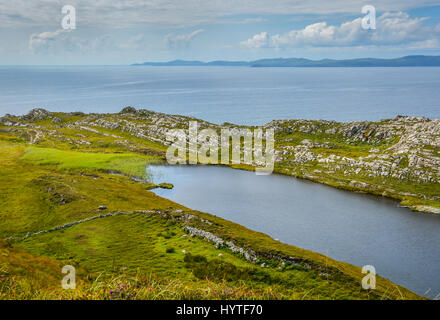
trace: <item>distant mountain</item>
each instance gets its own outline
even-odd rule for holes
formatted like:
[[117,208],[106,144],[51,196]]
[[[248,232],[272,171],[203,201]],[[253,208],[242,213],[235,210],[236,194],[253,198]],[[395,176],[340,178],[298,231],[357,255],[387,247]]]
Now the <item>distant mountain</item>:
[[133,66],[236,66],[259,67],[403,67],[426,66],[440,66],[440,56],[434,56],[414,55],[390,59],[364,58],[356,59],[336,60],[332,59],[312,60],[301,58],[285,58],[263,59],[252,61],[215,61],[207,62],[197,61],[175,60],[167,62],[145,62],[141,64],[133,64]]

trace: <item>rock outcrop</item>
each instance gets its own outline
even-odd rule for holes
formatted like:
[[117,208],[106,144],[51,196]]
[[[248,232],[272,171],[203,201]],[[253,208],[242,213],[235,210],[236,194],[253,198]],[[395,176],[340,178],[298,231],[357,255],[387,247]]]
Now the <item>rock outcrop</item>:
[[[342,123],[324,120],[275,120],[264,125],[262,129],[273,129],[275,133],[275,169],[279,172],[364,192],[387,195],[401,200],[410,197],[425,201],[416,205],[424,211],[435,212],[438,208],[430,209],[429,201],[440,202],[440,119],[431,120],[423,117],[398,116],[392,119],[385,119],[377,122],[361,121]],[[0,119],[0,128],[22,137],[35,144],[48,140],[71,144],[78,148],[88,148],[108,144],[109,139],[115,144],[129,151],[163,156],[164,152],[150,147],[151,142],[166,147],[172,143],[167,140],[167,133],[173,129],[181,129],[188,142],[189,125],[190,121],[197,121],[199,131],[207,128],[215,130],[218,134],[218,141],[210,140],[210,144],[223,146],[220,136],[221,129],[227,129],[231,131],[250,130],[254,128],[226,123],[219,125],[185,116],[165,114],[148,110],[126,107],[118,114],[94,114],[70,113],[66,115],[75,116],[73,120],[65,121],[60,114],[55,115],[43,109],[34,109],[24,116],[14,116],[8,115]],[[59,128],[65,128],[78,133],[74,135],[62,134]],[[101,142],[90,138],[97,135],[105,137],[107,142]],[[52,119],[51,125],[40,125],[38,121]],[[250,165],[259,166],[258,160],[253,159]],[[410,185],[415,185],[425,186],[423,191]],[[197,141],[199,145],[207,141]]]

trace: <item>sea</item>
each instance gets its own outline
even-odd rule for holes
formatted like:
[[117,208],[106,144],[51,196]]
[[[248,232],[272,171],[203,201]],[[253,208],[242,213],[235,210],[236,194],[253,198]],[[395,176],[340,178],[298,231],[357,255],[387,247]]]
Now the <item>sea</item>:
[[23,115],[33,108],[44,108],[51,111],[99,113],[114,113],[126,106],[130,106],[172,114],[188,115],[218,124],[225,122],[247,125],[262,125],[274,119],[325,119],[345,122],[367,120],[376,121],[401,115],[440,118],[440,68],[435,67],[377,68],[262,68],[240,67],[157,67],[135,66],[1,66],[0,71],[0,116],[7,114]]

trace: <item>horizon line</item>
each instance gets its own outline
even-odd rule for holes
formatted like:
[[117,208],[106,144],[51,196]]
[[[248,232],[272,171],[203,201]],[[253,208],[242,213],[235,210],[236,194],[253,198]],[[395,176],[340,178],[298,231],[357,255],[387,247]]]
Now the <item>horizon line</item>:
[[313,59],[302,57],[287,57],[261,58],[250,60],[225,60],[219,59],[209,60],[187,59],[178,58],[170,60],[154,61],[145,60],[144,62],[127,63],[103,64],[86,63],[70,64],[0,64],[0,67],[7,67],[20,66],[24,67],[29,66],[48,66],[46,67],[55,66],[131,66],[140,65],[146,63],[167,63],[179,61],[186,62],[196,62],[208,64],[214,62],[235,62],[250,63],[263,60],[267,60],[298,59],[308,60],[314,62],[318,62],[327,60],[342,61],[347,61],[363,59],[388,60],[393,60],[401,58],[412,57],[440,57],[440,55],[430,55],[417,54],[413,55],[409,55],[399,56],[391,58],[366,57],[348,58],[329,58]]

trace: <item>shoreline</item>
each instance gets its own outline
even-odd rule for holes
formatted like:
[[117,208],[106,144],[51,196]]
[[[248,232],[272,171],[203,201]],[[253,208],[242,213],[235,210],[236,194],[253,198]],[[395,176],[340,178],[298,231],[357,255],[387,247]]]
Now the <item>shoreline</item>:
[[[288,177],[301,180],[306,180],[313,183],[318,183],[331,188],[338,189],[345,192],[352,193],[363,194],[379,198],[386,198],[394,202],[398,207],[403,208],[409,209],[413,212],[431,214],[440,214],[440,209],[434,208],[421,208],[417,206],[410,206],[402,205],[400,196],[389,193],[384,194],[383,192],[371,190],[359,189],[354,188],[350,186],[342,185],[333,185],[320,180],[314,177],[301,176],[299,175],[297,176],[280,171],[275,169],[272,174]],[[248,168],[245,166],[235,165],[213,164],[205,164],[201,163],[193,164],[174,164],[176,165],[168,164],[165,160],[165,162],[154,164],[151,166],[159,166],[182,167],[191,167],[204,166],[221,167],[230,168],[236,170],[240,170],[254,172],[255,168],[254,167]],[[129,177],[135,180],[138,178],[133,177]]]
[[[184,216],[188,213],[198,216],[202,220],[184,221],[182,225],[192,227],[178,231],[187,230],[195,237],[208,241],[222,239],[223,244],[233,240],[234,248],[250,249],[257,253],[262,265],[269,264],[268,268],[278,269],[288,262],[296,272],[316,273],[318,278],[327,277],[327,263],[331,264],[334,271],[330,277],[347,291],[344,284],[347,279],[355,289],[362,275],[359,267],[331,259],[321,254],[302,249],[276,241],[268,236],[210,214],[188,210],[148,191],[149,186],[142,182],[128,182],[132,178],[105,173],[118,170],[124,175],[133,176],[145,173],[145,163],[165,159],[164,155],[167,147],[163,142],[163,136],[166,128],[175,127],[185,128],[192,118],[174,115],[166,115],[143,110],[127,113],[130,109],[118,114],[108,114],[50,113],[40,108],[23,117],[12,116],[0,119],[0,138],[6,145],[19,146],[16,164],[37,172],[19,172],[12,166],[11,170],[17,175],[27,174],[38,175],[31,181],[36,181],[36,187],[48,185],[52,204],[57,210],[64,210],[81,199],[89,197],[89,193],[104,192],[93,197],[94,201],[91,209],[81,206],[81,211],[89,212],[80,216],[61,215],[58,222],[47,223],[31,231],[26,225],[8,230],[4,235],[24,235],[65,225],[70,226],[71,221],[80,221],[97,215],[98,207],[102,205],[113,211],[129,212],[141,210],[154,210],[170,208],[179,209],[179,213],[168,212],[165,218],[171,221]],[[63,236],[61,232],[48,232],[27,239],[16,244],[30,253],[39,252],[33,244],[44,243]],[[64,232],[75,234],[87,227],[90,222],[91,227],[106,223],[116,223],[129,218],[122,215],[109,219],[100,219],[66,228]],[[117,189],[121,198],[110,196],[110,190],[104,189],[107,184]],[[391,281],[379,277],[382,288],[395,288]],[[222,127],[199,120],[201,125],[218,129]],[[81,195],[76,193],[79,184],[84,185],[86,192]],[[278,130],[276,138],[280,140],[291,139],[282,135],[282,131]],[[253,170],[249,168],[227,165],[233,169]],[[278,166],[278,160],[275,173],[286,175]],[[286,163],[295,164],[295,158],[289,158]],[[307,168],[308,162],[299,164],[301,168]],[[23,202],[22,206],[33,205],[33,202]],[[131,197],[140,197],[139,200],[125,200]],[[412,292],[405,290],[406,294],[413,297]],[[101,172],[101,174],[91,174],[86,172]],[[304,140],[301,133],[299,144]],[[137,220],[143,213],[134,216]],[[296,178],[314,179],[304,176]],[[48,210],[42,207],[43,213]],[[283,150],[277,145],[277,150]],[[293,175],[291,170],[287,175]]]
[[[383,196],[398,201],[400,206],[409,208],[414,211],[435,214],[440,214],[440,138],[440,119],[431,120],[423,117],[398,116],[393,119],[384,119],[378,122],[366,121],[342,122],[322,120],[274,120],[266,124],[262,128],[275,130],[275,173],[316,182],[346,191]],[[189,121],[197,121],[201,128],[210,128],[218,131],[224,128],[256,128],[252,126],[243,126],[227,123],[220,125],[211,123],[191,117],[172,115],[146,110],[136,110],[130,106],[115,114],[54,113],[41,109],[35,109],[23,116],[14,116],[10,115],[0,118],[0,123],[7,132],[19,132],[29,136],[30,144],[42,144],[39,140],[50,139],[43,131],[51,131],[50,135],[55,136],[58,129],[79,130],[110,138],[111,143],[117,142],[121,148],[131,152],[141,154],[147,152],[165,160],[164,153],[169,144],[164,137],[169,128],[180,128],[187,130]],[[86,140],[76,141],[72,138],[66,137],[77,148],[89,150],[92,142]],[[225,165],[235,169],[254,170],[257,165],[231,164]],[[143,139],[149,140],[155,146],[145,148],[142,144]],[[66,116],[72,120],[62,119]]]

